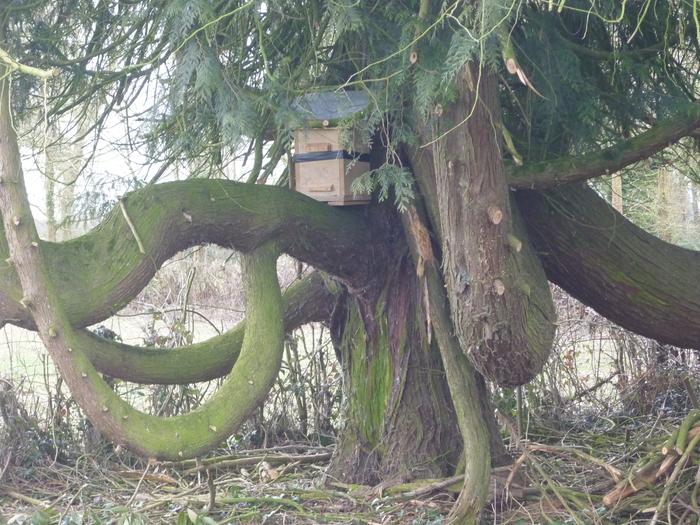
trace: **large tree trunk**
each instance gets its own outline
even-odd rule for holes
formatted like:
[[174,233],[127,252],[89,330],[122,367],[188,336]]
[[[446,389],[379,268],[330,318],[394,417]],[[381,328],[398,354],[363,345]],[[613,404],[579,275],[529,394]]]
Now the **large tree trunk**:
[[329,474],[348,482],[370,484],[399,482],[422,477],[438,477],[453,474],[463,447],[435,341],[430,334],[423,301],[413,265],[408,257],[402,256],[371,303],[345,295],[335,310],[333,331],[344,371],[345,389],[345,422]]
[[[433,144],[430,162],[414,164],[432,190],[423,193],[440,243],[445,286],[434,260],[427,226],[416,226],[421,221],[404,221],[409,239],[418,227],[426,231],[411,244],[418,272],[398,264],[398,289],[393,293],[391,276],[375,302],[363,301],[343,312],[343,336],[339,341],[347,376],[347,423],[330,473],[355,482],[370,482],[414,475],[446,474],[445,467],[433,458],[455,456],[451,451],[463,448],[466,467],[464,489],[450,518],[450,523],[474,523],[486,497],[490,451],[488,408],[482,410],[484,390],[469,361],[490,378],[504,385],[521,384],[531,379],[542,367],[553,343],[554,310],[546,279],[517,212],[513,210],[501,157],[498,94],[493,76],[485,71],[478,97],[475,88],[477,68],[467,68],[458,101],[450,107],[445,118],[423,136]],[[432,349],[436,345],[447,373],[436,388],[434,378],[416,376],[430,354],[420,348]],[[458,445],[442,439],[442,426],[453,429],[457,422],[461,436]],[[443,406],[457,411],[451,421],[445,421]],[[500,452],[503,445],[492,439],[492,446]],[[433,343],[431,317],[437,321]],[[426,435],[426,421],[434,434]]]
[[334,314],[332,330],[345,373],[345,422],[330,470],[330,476],[348,482],[384,485],[411,479],[452,475],[460,462],[464,466],[465,482],[452,522],[474,520],[486,499],[491,462],[502,464],[508,457],[501,438],[483,378],[476,372],[459,346],[450,316],[446,292],[439,270],[439,261],[433,257],[427,223],[412,209],[401,217],[412,256],[410,260],[402,242],[396,260],[386,265],[388,272],[379,289],[354,296],[342,296]]
[[[458,100],[433,122],[427,122],[421,131],[424,142],[432,147],[408,153],[433,227],[440,240],[443,273],[452,322],[446,332],[456,334],[458,338],[444,337],[440,348],[460,422],[460,428],[464,442],[466,469],[464,487],[449,519],[449,523],[475,523],[477,515],[485,500],[488,473],[484,472],[482,458],[490,453],[484,421],[479,422],[471,409],[479,400],[479,383],[471,365],[500,385],[514,385],[526,383],[540,370],[549,355],[554,335],[554,308],[544,272],[531,246],[518,212],[510,196],[501,154],[501,127],[497,83],[491,72],[471,64],[466,67],[458,85]],[[430,274],[432,291],[442,289],[442,276]],[[437,296],[432,302],[439,303],[441,296]]]

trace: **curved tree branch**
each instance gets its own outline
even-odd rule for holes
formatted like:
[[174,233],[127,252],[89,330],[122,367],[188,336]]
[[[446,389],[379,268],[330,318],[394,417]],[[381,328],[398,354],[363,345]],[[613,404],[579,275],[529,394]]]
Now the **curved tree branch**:
[[[75,339],[98,371],[117,378],[140,383],[157,384],[182,384],[209,380],[224,376],[229,373],[239,357],[247,323],[243,321],[229,331],[201,343],[170,349],[159,350],[122,344],[99,337],[86,330],[75,331]],[[288,332],[308,322],[326,320],[330,317],[335,298],[325,285],[323,277],[316,271],[287,288],[282,297],[284,330]]]
[[[517,191],[515,196],[530,237],[542,261],[547,278],[609,319],[630,330],[664,343],[693,348],[700,347],[700,252],[687,250],[664,242],[628,221],[590,188],[579,185],[569,185],[549,191]],[[422,150],[411,157],[422,194],[428,196],[426,203],[434,202],[435,184],[428,175],[433,161],[428,151]],[[430,210],[433,216],[437,210]]]
[[573,185],[546,192],[520,191],[516,197],[532,240],[539,253],[549,279],[583,302],[614,322],[637,333],[665,343],[684,347],[700,349],[700,252],[688,250],[662,241],[627,220],[587,186]]
[[584,180],[607,174],[611,174],[626,166],[649,157],[682,138],[694,133],[700,126],[700,102],[692,103],[681,113],[663,121],[646,131],[630,139],[622,141],[615,145],[597,152],[545,161],[524,164],[524,166],[511,169],[509,173],[509,184],[512,188],[523,189],[545,189],[560,185]]
[[[138,294],[165,260],[184,249],[198,244],[213,243],[245,252],[269,241],[276,241],[281,250],[319,269],[329,272],[350,284],[363,284],[381,246],[381,239],[374,239],[362,210],[335,208],[282,188],[217,180],[191,180],[151,186],[130,194],[123,201],[126,215],[117,206],[101,224],[85,235],[64,243],[38,242],[50,263],[48,271],[52,281],[60,292],[62,302],[74,327],[87,326],[113,315]],[[20,326],[32,328],[31,320],[21,303],[21,290],[13,266],[0,262],[0,319]],[[0,241],[0,261],[7,258],[7,246],[3,237]],[[141,253],[135,234],[140,239],[146,253]],[[125,215],[130,218],[133,228],[128,224]]]
[[8,81],[0,82],[0,205],[11,261],[15,265],[23,293],[23,304],[31,313],[42,341],[70,389],[73,396],[95,426],[107,437],[145,456],[171,460],[194,456],[208,450],[230,435],[265,398],[279,371],[283,350],[282,302],[276,271],[277,248],[269,242],[242,255],[244,282],[248,304],[247,328],[239,359],[217,393],[200,408],[187,414],[170,418],[160,418],[137,411],[113,392],[91,364],[74,332],[69,319],[60,301],[56,286],[49,277],[45,257],[38,243],[38,236],[25,189],[16,137],[11,124]]

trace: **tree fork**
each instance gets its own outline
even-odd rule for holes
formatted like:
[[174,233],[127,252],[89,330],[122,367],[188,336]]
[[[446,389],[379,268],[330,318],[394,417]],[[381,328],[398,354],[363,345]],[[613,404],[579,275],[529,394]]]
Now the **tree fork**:
[[122,400],[111,390],[91,364],[75,338],[73,329],[49,278],[42,252],[37,243],[38,237],[31,213],[21,170],[19,151],[10,116],[9,86],[6,80],[0,83],[0,161],[2,185],[0,189],[0,205],[8,247],[25,295],[32,300],[29,307],[41,338],[76,400],[96,427],[107,437],[147,457],[175,460],[200,454],[213,447],[230,434],[265,397],[279,370],[283,347],[283,334],[280,290],[276,282],[276,260],[278,252],[271,243],[243,255],[245,284],[248,300],[248,325],[240,357],[234,369],[216,394],[202,407],[188,414],[171,418],[158,418],[137,411]]

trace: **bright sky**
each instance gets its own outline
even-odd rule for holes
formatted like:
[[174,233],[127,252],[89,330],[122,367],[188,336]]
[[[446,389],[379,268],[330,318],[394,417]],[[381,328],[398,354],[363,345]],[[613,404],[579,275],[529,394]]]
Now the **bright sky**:
[[[145,153],[127,147],[127,127],[121,115],[113,113],[107,118],[105,126],[95,148],[94,136],[86,138],[82,150],[83,158],[89,157],[94,152],[93,159],[79,178],[76,184],[76,195],[84,194],[89,191],[101,191],[107,200],[115,200],[129,189],[127,184],[135,177],[141,180],[148,180],[157,172],[162,163],[151,162]],[[36,221],[46,223],[46,197],[45,156],[41,145],[33,147],[21,141],[22,162],[29,199]],[[234,178],[237,173],[244,173],[250,168],[239,161],[225,169],[227,177]],[[174,169],[159,179],[161,181],[174,180],[177,175]],[[180,165],[179,175],[184,178],[187,174],[187,170]],[[66,163],[57,163],[57,169],[68,167]],[[83,160],[79,159],[77,164],[82,166]],[[66,155],[65,151],[59,151],[59,155]],[[55,172],[54,177],[60,176]]]

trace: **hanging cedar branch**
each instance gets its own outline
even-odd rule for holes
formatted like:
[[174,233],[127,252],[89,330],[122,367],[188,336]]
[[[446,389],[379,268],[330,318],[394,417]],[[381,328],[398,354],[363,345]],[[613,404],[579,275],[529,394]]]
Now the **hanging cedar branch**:
[[700,102],[695,102],[678,114],[664,120],[647,130],[632,138],[621,141],[615,145],[597,152],[576,156],[567,157],[539,162],[527,163],[523,166],[511,169],[508,178],[510,187],[518,189],[543,189],[611,174],[631,164],[647,158],[683,138],[696,132],[700,126]]

